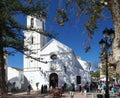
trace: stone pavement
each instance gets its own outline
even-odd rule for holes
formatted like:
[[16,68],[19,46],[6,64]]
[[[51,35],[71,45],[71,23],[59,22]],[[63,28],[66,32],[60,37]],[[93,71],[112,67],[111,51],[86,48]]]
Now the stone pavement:
[[[51,94],[40,94],[32,93],[29,95],[25,92],[21,93],[18,93],[10,95],[9,95],[3,98],[53,98],[53,95]],[[86,97],[86,95],[84,94],[79,93],[81,92],[74,92],[74,98],[93,98],[91,97]],[[63,93],[61,98],[71,98],[69,92],[64,92],[66,93]],[[2,98],[1,96],[0,98]]]
[[[92,98],[92,96],[86,96],[86,94],[82,94],[79,92],[74,92],[74,97],[72,98]],[[66,93],[63,93],[61,98],[71,98],[69,92],[64,92]],[[48,95],[43,98],[53,98],[53,96],[52,95]],[[38,97],[41,98],[43,97]]]
[[[99,93],[94,92],[90,93],[92,92],[86,93],[74,92],[74,97],[72,98],[97,98],[97,94]],[[66,93],[63,93],[61,98],[71,98],[69,92],[64,92]],[[53,98],[52,95],[48,95],[43,98]],[[41,98],[43,97],[38,97]],[[112,98],[114,98],[113,96]],[[103,96],[103,98],[104,98],[104,97]]]
[[[31,94],[29,95],[25,92],[21,92],[23,93],[9,94],[8,96],[4,97],[0,97],[1,98],[53,98],[53,95],[51,94],[39,94],[39,92],[35,93],[37,92],[31,92]],[[74,92],[74,98],[97,98],[97,93],[95,92],[84,94],[79,93],[81,92]],[[66,93],[63,93],[61,98],[71,98],[69,92],[64,92]],[[112,95],[111,96],[110,98],[120,98],[120,97]],[[104,97],[103,96],[103,98],[104,98]]]

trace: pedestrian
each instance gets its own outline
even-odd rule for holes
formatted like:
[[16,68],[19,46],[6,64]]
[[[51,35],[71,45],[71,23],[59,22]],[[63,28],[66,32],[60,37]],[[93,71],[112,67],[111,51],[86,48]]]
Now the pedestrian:
[[85,88],[86,92],[89,92],[89,85],[88,81],[85,85]]
[[51,85],[49,88],[49,93],[52,93],[53,89],[53,87]]
[[31,89],[31,85],[29,84],[27,88],[27,94],[30,94]]
[[74,88],[74,84],[71,83],[69,90],[70,90],[70,98],[74,98],[74,90],[75,92]]
[[47,84],[45,87],[46,94],[48,90]]
[[79,84],[79,92],[81,92],[81,84]]
[[67,86],[66,82],[65,84],[64,82],[64,92],[66,90]]
[[85,91],[85,85],[83,84],[81,84],[81,93],[83,94]]
[[47,93],[47,85],[44,85],[44,92]]
[[101,87],[101,93],[104,94],[105,94],[106,85],[105,84],[103,80]]
[[111,89],[112,94],[115,94],[116,92],[115,86],[113,85]]
[[100,83],[98,83],[97,88],[97,92],[99,92],[100,94],[101,90]]
[[64,93],[64,84],[62,84],[61,89],[62,89],[62,93]]
[[41,94],[44,93],[44,88],[42,84],[41,89]]

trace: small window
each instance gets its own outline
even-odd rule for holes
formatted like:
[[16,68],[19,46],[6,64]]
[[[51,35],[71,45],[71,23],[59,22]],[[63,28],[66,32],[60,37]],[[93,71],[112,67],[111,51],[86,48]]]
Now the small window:
[[42,21],[42,28],[44,32],[44,21]]
[[29,40],[29,43],[32,44],[34,43],[34,37],[32,35]]
[[64,71],[66,74],[67,70],[66,66],[64,66],[64,67]]
[[32,36],[31,38],[31,44],[33,44],[33,40],[34,40]]
[[31,28],[35,27],[34,26],[34,20],[35,19],[31,18]]

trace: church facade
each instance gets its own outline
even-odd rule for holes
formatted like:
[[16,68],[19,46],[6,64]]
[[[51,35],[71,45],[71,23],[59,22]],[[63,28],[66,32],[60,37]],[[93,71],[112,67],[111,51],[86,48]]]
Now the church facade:
[[[24,60],[24,68],[23,72],[25,77],[27,81],[32,87],[33,91],[34,90],[40,89],[42,85],[46,85],[49,87],[61,87],[61,85],[65,83],[69,86],[72,82],[73,83],[76,85],[81,84],[79,83],[91,82],[90,72],[90,70],[86,70],[83,66],[88,66],[87,62],[86,61],[86,65],[81,65],[80,60],[80,58],[78,61],[78,59],[74,53],[74,51],[69,47],[60,42],[55,39],[53,39],[48,42],[47,41],[47,37],[33,30],[27,30],[29,31],[24,31],[25,40],[24,41],[24,46],[28,48],[28,49],[29,50],[25,51]],[[44,32],[45,28],[45,20],[44,18],[31,16],[27,16],[27,27],[43,32]],[[38,84],[38,88],[37,86]]]

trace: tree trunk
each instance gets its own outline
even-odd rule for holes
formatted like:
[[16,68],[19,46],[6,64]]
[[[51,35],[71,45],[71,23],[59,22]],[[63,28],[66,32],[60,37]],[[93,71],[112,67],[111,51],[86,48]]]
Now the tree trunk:
[[[3,26],[2,22],[1,20],[0,29],[0,96],[3,98],[3,97],[6,93],[6,81],[5,78],[6,80],[5,76],[6,78],[5,73],[4,58],[3,46],[3,42],[2,39],[3,41],[2,37],[3,29],[4,24]],[[2,25],[1,26],[1,24],[2,24]]]
[[120,0],[111,0],[110,3],[111,6],[110,6],[112,14],[112,18],[114,23],[115,33],[115,38],[113,44],[113,57],[118,67],[119,65],[120,67],[120,63],[117,62],[120,62]]

